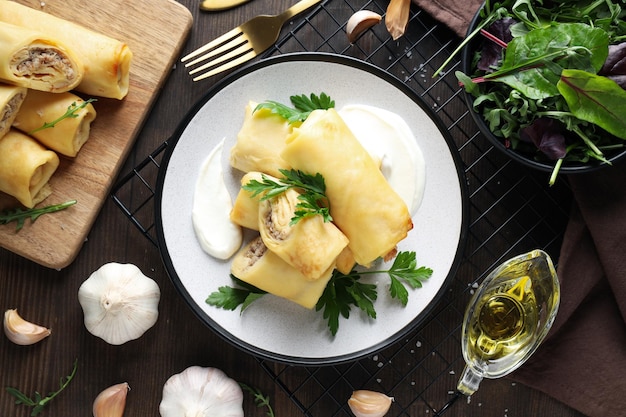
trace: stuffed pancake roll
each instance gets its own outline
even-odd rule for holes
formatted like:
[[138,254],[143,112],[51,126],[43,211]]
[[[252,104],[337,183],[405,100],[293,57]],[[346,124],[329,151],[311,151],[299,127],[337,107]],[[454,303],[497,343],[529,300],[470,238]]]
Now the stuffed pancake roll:
[[285,139],[292,129],[289,123],[281,117],[264,108],[254,111],[258,103],[250,101],[246,106],[244,122],[238,134],[236,143],[231,150],[230,159],[231,166],[244,172],[259,171],[277,177],[281,176],[280,169],[290,169],[287,163],[279,155],[285,144]]
[[[41,91],[58,92],[68,91],[74,88],[81,82],[84,71],[84,66],[77,56],[60,40],[52,35],[47,34],[31,29],[0,21],[0,79],[7,83]],[[4,6],[4,2],[1,2],[0,9]],[[36,24],[29,27],[38,27]]]
[[236,254],[231,265],[231,273],[237,278],[266,292],[295,302],[306,308],[311,309],[316,305],[332,275],[332,267],[316,280],[310,280],[267,248],[260,237],[257,237]]
[[288,189],[287,191],[271,198],[261,201],[259,205],[259,231],[265,245],[273,252],[304,275],[306,279],[313,280],[317,279],[321,276],[334,264],[337,257],[348,244],[348,239],[333,223],[324,221],[321,215],[306,216],[295,223],[291,224],[298,201],[299,193],[293,189]]
[[57,169],[60,161],[56,153],[45,148],[34,139],[12,128],[4,137],[0,138],[0,190],[14,197],[26,207],[31,208],[45,198],[46,194],[41,194],[45,189],[51,176]]
[[[243,227],[254,230],[259,230],[259,208],[260,196],[253,197],[251,191],[240,188],[233,204],[230,214],[231,221]],[[254,179],[261,182],[263,173],[257,172],[249,172],[242,177],[241,182],[242,187],[250,181]]]
[[334,223],[349,238],[349,247],[357,264],[368,266],[378,258],[393,254],[397,243],[404,239],[413,225],[407,206],[404,202],[388,183],[372,158],[355,137],[335,110],[329,110],[317,110],[311,113],[305,122],[288,137],[282,156],[293,168],[312,175],[319,173],[324,177],[326,185],[326,195],[330,202],[330,212]]
[[24,87],[10,85],[4,84],[0,84],[0,137],[2,137],[8,132],[22,105],[27,94],[28,89]]
[[92,104],[88,103],[73,113],[73,117],[65,117],[52,127],[40,129],[45,123],[49,123],[62,117],[71,106],[77,108],[84,104],[84,100],[70,92],[60,93],[48,93],[33,90],[29,92],[13,124],[14,127],[28,134],[50,149],[69,157],[75,157],[89,137],[91,122],[96,118],[96,112]]
[[59,18],[48,13],[31,8],[12,1],[0,0],[0,21],[8,22],[21,27],[35,28],[60,40],[77,55],[84,65],[84,77],[76,89],[86,94],[117,99],[122,99],[128,94],[132,53],[128,45],[123,42],[64,19]]

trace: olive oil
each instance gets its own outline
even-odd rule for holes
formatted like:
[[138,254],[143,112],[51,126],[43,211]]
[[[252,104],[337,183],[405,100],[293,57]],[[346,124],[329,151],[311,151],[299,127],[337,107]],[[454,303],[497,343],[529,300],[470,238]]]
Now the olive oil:
[[478,289],[469,304],[464,319],[462,334],[462,352],[467,365],[456,389],[469,396],[476,391],[482,378],[497,378],[508,374],[525,362],[545,337],[556,315],[560,293],[559,283],[551,260],[545,252],[536,250],[507,261],[492,272]]

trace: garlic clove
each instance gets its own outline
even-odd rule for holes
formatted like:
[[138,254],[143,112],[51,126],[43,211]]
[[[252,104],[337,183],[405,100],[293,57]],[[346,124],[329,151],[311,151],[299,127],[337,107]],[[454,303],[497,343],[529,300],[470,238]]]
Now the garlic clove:
[[132,264],[123,264],[112,262],[102,266],[90,275],[81,285],[78,292],[78,298],[84,314],[84,324],[89,332],[114,345],[119,345],[138,338],[156,323],[158,316],[158,305],[160,298],[160,290],[158,284],[150,278],[144,275],[138,267]]
[[4,331],[9,340],[19,345],[30,345],[36,343],[49,336],[51,332],[48,328],[26,321],[19,315],[16,309],[10,309],[5,311],[4,318]]
[[411,0],[390,0],[386,12],[385,23],[388,31],[391,35],[393,40],[396,40],[404,34],[408,24],[410,11]]
[[99,393],[99,395],[94,400],[92,409],[94,417],[122,417],[124,412],[126,402],[127,394],[130,389],[129,384],[125,382],[111,386]]
[[349,407],[356,417],[383,417],[389,410],[393,401],[393,398],[379,392],[366,390],[359,390],[354,391],[348,402]]
[[210,367],[191,366],[180,373],[172,376],[164,383],[162,398],[159,408],[160,417],[200,416],[223,417],[244,417],[243,404],[243,392],[239,384],[219,369]]
[[353,43],[368,29],[379,23],[382,19],[382,16],[370,10],[359,10],[350,17],[346,25],[346,32],[349,42]]

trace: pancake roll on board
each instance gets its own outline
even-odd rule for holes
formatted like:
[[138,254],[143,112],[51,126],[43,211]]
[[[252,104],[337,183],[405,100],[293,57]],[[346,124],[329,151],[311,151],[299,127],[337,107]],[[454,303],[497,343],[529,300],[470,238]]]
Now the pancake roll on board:
[[0,83],[0,137],[3,137],[9,130],[18,113],[19,110],[24,101],[28,91],[28,89],[24,87],[9,85]]
[[58,167],[60,162],[57,153],[47,149],[31,137],[15,129],[10,129],[0,140],[0,191],[10,195],[14,197],[27,208],[31,208],[44,199],[50,194],[49,180]]
[[[0,80],[6,83],[37,90],[53,92],[65,92],[77,87],[83,78],[84,70],[83,63],[73,51],[56,36],[33,29],[31,27],[39,28],[35,21],[30,25],[23,27],[9,23],[11,20],[0,22]],[[3,1],[0,5],[0,11],[5,5]]]
[[[96,112],[92,104],[88,103],[80,108],[85,102],[82,98],[70,92],[60,93],[49,93],[37,91],[29,91],[13,123],[14,127],[31,136],[50,149],[69,157],[75,157],[89,136],[91,123],[96,117]],[[76,108],[71,117],[65,117],[52,127],[41,128],[46,124],[59,119],[71,108]]]
[[9,0],[0,0],[0,21],[7,22],[25,28],[36,28],[62,42],[75,53],[84,66],[84,75],[81,82],[77,85],[76,90],[89,95],[117,99],[123,99],[128,93],[132,52],[126,43],[94,31],[75,23]]

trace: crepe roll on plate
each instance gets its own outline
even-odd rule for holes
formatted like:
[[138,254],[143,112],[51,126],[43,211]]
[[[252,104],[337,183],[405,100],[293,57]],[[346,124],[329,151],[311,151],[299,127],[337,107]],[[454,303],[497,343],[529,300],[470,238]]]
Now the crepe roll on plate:
[[316,280],[309,280],[301,273],[283,260],[265,246],[261,237],[259,236],[246,245],[241,251],[236,254],[231,265],[231,273],[239,279],[264,291],[297,303],[306,308],[311,309],[316,305],[332,275],[332,267]]
[[0,0],[0,21],[7,22],[24,27],[35,28],[60,40],[78,56],[84,65],[85,72],[81,84],[75,89],[86,94],[109,98],[122,99],[128,94],[132,53],[128,45],[121,41],[97,32],[75,23],[52,15],[46,12],[34,9],[12,1]]
[[[81,108],[85,100],[70,92],[60,93],[51,93],[36,91],[30,91],[23,103],[13,124],[14,127],[30,135],[47,147],[65,156],[75,157],[89,137],[91,123],[96,117],[96,112],[92,104],[88,103]],[[62,118],[70,108],[77,108],[72,117]],[[41,128],[44,124],[59,120],[53,127]]]
[[[84,66],[76,54],[63,42],[53,35],[44,33],[29,27],[40,27],[34,23],[29,26],[23,27],[2,21],[0,25],[0,79],[7,83],[41,91],[58,92],[68,91],[79,85],[83,78]],[[0,11],[4,7],[5,2],[1,2]]]
[[286,137],[291,131],[291,127],[285,119],[265,108],[254,111],[257,105],[255,101],[250,101],[245,108],[245,116],[244,121],[237,135],[237,141],[231,150],[230,159],[231,166],[243,172],[259,171],[277,177],[282,176],[279,169],[290,169],[287,163],[280,157],[280,153],[284,147]]
[[47,185],[49,180],[58,167],[60,161],[56,153],[45,148],[34,139],[14,129],[10,129],[8,133],[0,139],[0,191],[15,197],[24,206],[31,208],[42,200],[49,194]]
[[306,279],[313,280],[320,278],[334,263],[338,256],[348,244],[348,238],[331,222],[325,222],[321,215],[305,216],[292,225],[292,219],[297,208],[299,192],[291,188],[276,196],[263,200],[259,204],[259,231],[264,243],[270,250],[299,271]]
[[[252,196],[253,192],[240,188],[240,189],[234,201],[230,214],[230,220],[241,226],[249,229],[259,231],[259,208],[260,196]],[[262,181],[263,174],[255,171],[247,173],[243,176],[240,182],[242,186],[246,185],[252,180]]]
[[28,89],[24,87],[9,85],[0,83],[0,137],[4,136],[8,131],[17,115],[20,108],[23,103],[28,91]]
[[326,195],[330,202],[330,211],[333,221],[349,240],[349,247],[357,263],[364,266],[370,266],[373,261],[380,257],[395,255],[396,245],[406,237],[413,224],[406,204],[388,183],[375,162],[334,109],[313,111],[305,122],[288,137],[282,156],[293,168],[312,175],[319,173],[324,177],[326,185]]

